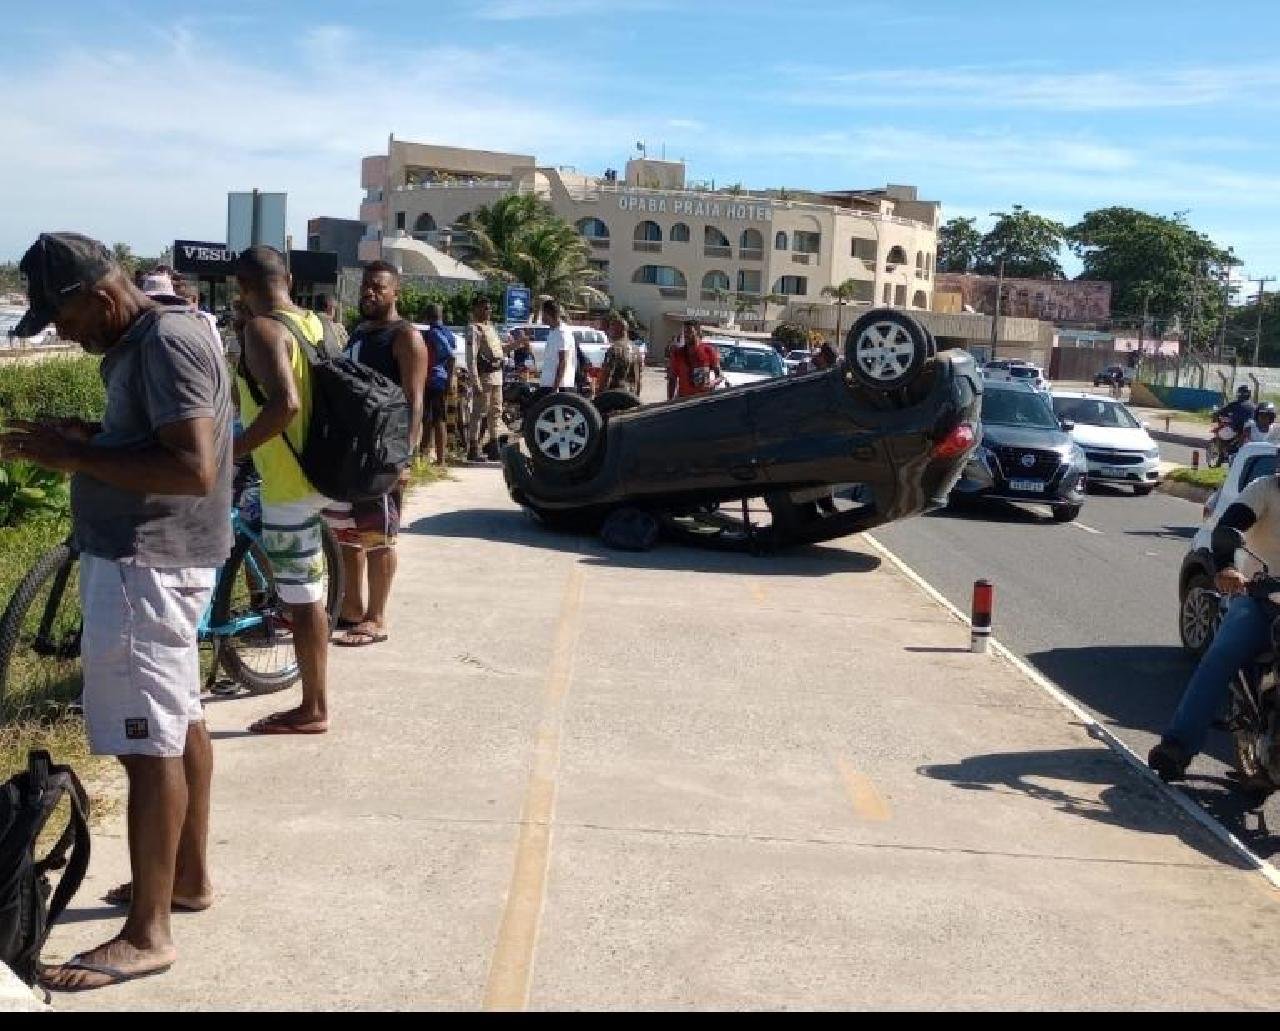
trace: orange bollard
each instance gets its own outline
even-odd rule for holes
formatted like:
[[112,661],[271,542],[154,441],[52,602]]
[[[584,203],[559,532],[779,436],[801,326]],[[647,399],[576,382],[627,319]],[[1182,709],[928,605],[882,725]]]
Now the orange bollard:
[[988,580],[980,579],[974,583],[971,616],[971,651],[975,653],[986,653],[992,632],[994,595],[993,585]]

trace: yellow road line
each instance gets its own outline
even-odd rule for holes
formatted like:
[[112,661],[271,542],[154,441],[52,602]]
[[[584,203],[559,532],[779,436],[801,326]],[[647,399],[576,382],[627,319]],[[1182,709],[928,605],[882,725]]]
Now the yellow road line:
[[856,815],[862,819],[873,822],[888,822],[891,818],[891,811],[887,802],[879,793],[870,779],[854,768],[850,762],[843,757],[837,757],[837,765],[849,797]]
[[552,657],[545,683],[543,710],[535,741],[534,759],[524,802],[514,870],[503,918],[491,963],[484,1004],[485,1010],[523,1010],[528,1004],[534,956],[544,902],[556,798],[564,699],[571,681],[577,644],[580,635],[584,577],[581,567],[575,566],[569,575],[556,627]]

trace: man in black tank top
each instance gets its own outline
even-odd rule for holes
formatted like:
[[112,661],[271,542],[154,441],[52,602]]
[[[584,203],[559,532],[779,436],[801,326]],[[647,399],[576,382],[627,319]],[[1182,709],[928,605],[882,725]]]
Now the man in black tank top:
[[[387,640],[386,607],[396,568],[395,540],[398,534],[404,486],[410,473],[407,468],[397,489],[377,500],[336,505],[326,510],[326,516],[343,546],[346,588],[335,644],[354,647]],[[394,380],[404,391],[410,407],[410,446],[416,454],[422,433],[424,394],[429,367],[429,352],[418,330],[400,315],[396,306],[400,282],[398,270],[388,262],[378,261],[365,265],[359,304],[362,321],[351,335],[345,354]]]

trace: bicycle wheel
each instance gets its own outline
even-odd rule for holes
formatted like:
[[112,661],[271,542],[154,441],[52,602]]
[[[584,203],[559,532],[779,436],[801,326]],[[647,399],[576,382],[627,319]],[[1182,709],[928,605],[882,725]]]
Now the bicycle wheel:
[[82,689],[80,661],[81,613],[78,582],[78,557],[65,542],[44,553],[19,584],[0,619],[0,722],[32,707],[64,707],[78,700]]
[[[292,626],[286,606],[279,599],[270,559],[259,540],[247,535],[238,535],[231,556],[220,573],[211,608],[211,625],[219,642],[221,662],[228,675],[252,694],[274,693],[296,684],[300,674],[293,644]],[[325,563],[326,603],[330,632],[336,624],[343,595],[343,566],[338,541],[328,526],[322,524],[322,549]]]

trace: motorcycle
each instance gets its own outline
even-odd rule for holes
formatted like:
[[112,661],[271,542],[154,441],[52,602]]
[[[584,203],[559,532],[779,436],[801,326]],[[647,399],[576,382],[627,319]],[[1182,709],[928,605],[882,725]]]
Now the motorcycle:
[[[1258,561],[1259,570],[1249,582],[1246,591],[1271,618],[1271,649],[1237,672],[1232,682],[1229,709],[1225,727],[1233,736],[1236,765],[1240,778],[1249,788],[1269,794],[1280,789],[1280,578],[1272,575],[1265,562],[1246,547],[1243,533],[1230,527],[1219,527],[1214,534],[1230,534],[1236,547]],[[1229,600],[1225,596],[1219,601],[1224,614]]]
[[1210,426],[1210,438],[1206,446],[1206,462],[1209,467],[1217,467],[1225,463],[1229,464],[1244,442],[1244,434],[1236,430],[1229,419],[1215,417]]

